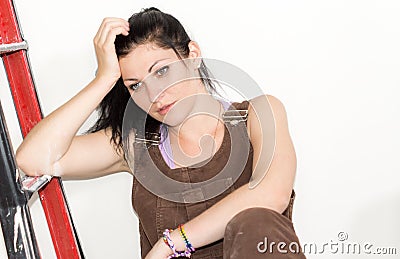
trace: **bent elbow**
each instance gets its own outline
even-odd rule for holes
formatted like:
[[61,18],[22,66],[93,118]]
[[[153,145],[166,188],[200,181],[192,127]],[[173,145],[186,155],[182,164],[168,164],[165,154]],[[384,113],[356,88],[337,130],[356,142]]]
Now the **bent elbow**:
[[285,197],[277,198],[279,197],[274,197],[274,199],[271,199],[267,201],[264,201],[261,206],[264,207],[271,209],[281,214],[288,208],[289,204],[289,200]]
[[18,149],[16,153],[15,158],[17,166],[25,175],[32,176],[38,176],[41,174],[36,173],[32,166],[31,167],[32,162],[25,154]]
[[59,166],[58,163],[52,164],[47,161],[44,161],[42,157],[38,157],[34,155],[18,149],[15,155],[15,158],[17,166],[25,175],[30,176],[54,175],[56,170]]
[[287,209],[290,204],[290,197],[289,200],[287,196],[284,196],[280,198],[282,199],[277,199],[274,205],[276,211],[281,214]]

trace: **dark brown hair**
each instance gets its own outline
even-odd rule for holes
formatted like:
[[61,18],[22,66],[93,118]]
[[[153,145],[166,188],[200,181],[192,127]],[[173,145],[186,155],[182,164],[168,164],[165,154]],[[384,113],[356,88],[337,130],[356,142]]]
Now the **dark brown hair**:
[[[172,49],[180,59],[188,57],[189,51],[188,45],[191,40],[180,22],[175,18],[169,14],[162,12],[156,8],[152,7],[143,9],[141,12],[133,14],[128,21],[130,25],[130,32],[127,36],[121,35],[117,35],[115,42],[115,47],[118,58],[122,57],[130,53],[131,50],[139,45],[150,43],[156,44],[159,48]],[[129,92],[120,78],[110,92],[104,98],[97,109],[99,118],[96,122],[88,131],[89,133],[98,131],[107,128],[111,128],[112,134],[111,139],[118,148],[122,148],[122,124],[126,107],[130,98]],[[140,128],[140,125],[145,125],[146,131],[154,132],[158,131],[161,123],[150,116],[140,108],[132,101],[135,111],[135,120],[129,125],[123,125],[129,127]],[[199,69],[201,80],[210,92],[216,92],[215,87],[209,77],[209,71],[202,61]]]

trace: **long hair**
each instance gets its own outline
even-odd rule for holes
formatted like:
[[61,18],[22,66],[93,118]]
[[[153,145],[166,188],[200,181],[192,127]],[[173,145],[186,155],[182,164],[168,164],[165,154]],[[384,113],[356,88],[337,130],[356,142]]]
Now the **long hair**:
[[[187,58],[189,53],[189,49],[188,45],[191,40],[180,22],[175,18],[169,14],[162,12],[156,8],[151,7],[134,14],[129,18],[130,32],[127,36],[121,35],[117,35],[115,42],[115,48],[118,59],[125,56],[134,48],[143,44],[152,43],[161,48],[173,50],[179,59]],[[97,109],[98,113],[98,119],[92,127],[86,132],[90,133],[105,129],[110,128],[112,133],[111,140],[117,147],[118,152],[123,145],[122,134],[122,124],[126,107],[130,98],[129,92],[122,82],[121,77],[114,86],[101,102]],[[135,121],[139,124],[144,123],[147,132],[158,133],[161,123],[150,116],[132,101],[133,108],[135,111]],[[203,61],[201,63],[199,69],[201,79],[207,90],[211,93],[216,93],[216,89],[213,83],[209,78],[209,72]],[[136,128],[135,123],[130,127]]]

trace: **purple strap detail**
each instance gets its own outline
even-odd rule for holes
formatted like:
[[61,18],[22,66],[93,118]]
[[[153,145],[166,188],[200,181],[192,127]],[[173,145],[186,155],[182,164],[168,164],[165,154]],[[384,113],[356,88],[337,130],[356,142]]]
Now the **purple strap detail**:
[[[161,129],[160,143],[158,146],[162,155],[162,156],[166,163],[170,168],[170,169],[174,169],[175,167],[174,160],[173,162],[172,155],[172,150],[170,142],[170,140],[168,132],[168,126],[164,124],[161,124],[161,127],[163,127],[163,129]],[[222,99],[217,98],[222,104],[225,111],[230,107],[231,103],[226,101]]]
[[161,139],[159,147],[161,153],[163,158],[167,164],[171,169],[175,169],[175,165],[172,158],[172,150],[171,148],[169,135],[167,131],[167,125],[163,124],[160,126],[164,128],[161,131],[161,135],[160,139]]

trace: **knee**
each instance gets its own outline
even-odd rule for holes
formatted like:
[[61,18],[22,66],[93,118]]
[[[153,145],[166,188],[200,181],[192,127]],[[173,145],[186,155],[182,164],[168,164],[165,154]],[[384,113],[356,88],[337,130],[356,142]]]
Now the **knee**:
[[228,223],[228,225],[243,225],[252,224],[257,222],[264,221],[268,222],[270,220],[267,220],[273,218],[278,215],[282,216],[282,215],[275,211],[271,209],[262,207],[253,207],[241,211],[232,218]]
[[[288,244],[292,242],[300,243],[294,229],[292,221],[285,216],[271,209],[260,207],[255,207],[253,208],[245,209],[234,216],[228,223],[225,229],[223,247],[224,245],[224,258],[264,258],[265,254],[260,254],[257,249],[257,245],[267,237],[268,239],[276,244],[280,242],[284,242]],[[294,255],[297,257],[287,257],[286,253],[279,256],[275,255],[270,258],[305,258],[304,256]]]
[[253,233],[255,232],[268,230],[283,225],[292,227],[293,225],[291,221],[286,217],[278,212],[268,208],[260,207],[253,207],[241,211],[232,218],[228,223],[225,230],[226,234],[230,232],[237,232],[243,230],[249,231],[251,229]]

